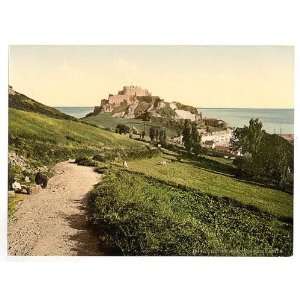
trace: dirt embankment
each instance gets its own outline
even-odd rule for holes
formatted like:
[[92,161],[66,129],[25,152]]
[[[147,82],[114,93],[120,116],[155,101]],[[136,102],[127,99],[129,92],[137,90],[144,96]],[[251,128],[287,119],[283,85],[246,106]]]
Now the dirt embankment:
[[101,178],[101,175],[94,172],[92,168],[83,166],[79,166],[73,163],[63,162],[56,165],[54,169],[55,175],[49,180],[47,189],[41,189],[38,193],[27,196],[16,212],[13,220],[9,222],[8,229],[8,255],[21,255],[46,256],[53,255],[57,256],[92,255],[102,255],[109,254],[102,250],[97,238],[89,228],[86,215],[86,202],[88,193]]

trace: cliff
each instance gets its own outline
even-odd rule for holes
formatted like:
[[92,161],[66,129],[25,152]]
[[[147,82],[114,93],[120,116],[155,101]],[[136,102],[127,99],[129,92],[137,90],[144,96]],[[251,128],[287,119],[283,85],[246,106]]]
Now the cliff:
[[198,112],[196,108],[191,106],[182,104],[178,102],[166,102],[158,96],[152,96],[148,90],[135,86],[124,86],[122,90],[117,93],[116,95],[110,94],[107,99],[101,100],[100,106],[96,106],[93,113],[89,114],[88,116],[106,112],[112,113],[113,117],[142,119],[149,120],[153,117],[164,118],[176,120],[183,119],[190,119],[193,121],[199,121],[203,118]]

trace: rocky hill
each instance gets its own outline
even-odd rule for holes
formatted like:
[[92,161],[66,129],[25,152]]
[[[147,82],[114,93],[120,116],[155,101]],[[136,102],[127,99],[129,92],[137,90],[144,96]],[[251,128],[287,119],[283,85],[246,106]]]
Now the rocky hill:
[[93,112],[87,115],[88,116],[94,115],[94,116],[104,112],[111,112],[113,117],[149,120],[153,117],[171,119],[171,120],[190,119],[193,121],[199,121],[203,118],[200,112],[194,107],[176,102],[166,102],[158,96],[152,96],[150,92],[147,90],[137,86],[124,86],[122,90],[117,93],[116,95],[110,94],[107,99],[101,100],[100,106],[96,106]]

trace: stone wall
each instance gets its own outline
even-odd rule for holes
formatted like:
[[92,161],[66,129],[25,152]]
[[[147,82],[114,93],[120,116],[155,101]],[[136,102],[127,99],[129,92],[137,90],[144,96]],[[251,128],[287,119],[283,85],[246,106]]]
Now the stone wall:
[[151,93],[147,90],[137,86],[124,86],[122,90],[117,94],[121,95],[136,96],[151,96]]

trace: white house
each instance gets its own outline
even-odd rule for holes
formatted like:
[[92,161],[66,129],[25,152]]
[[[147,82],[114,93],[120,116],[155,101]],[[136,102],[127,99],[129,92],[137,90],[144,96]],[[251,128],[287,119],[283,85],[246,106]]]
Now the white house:
[[[227,129],[219,131],[209,132],[202,134],[201,141],[202,146],[210,145],[212,141],[215,146],[230,147],[230,142],[232,135],[233,131],[231,128],[227,128]],[[208,141],[211,141],[211,142],[208,143]]]

